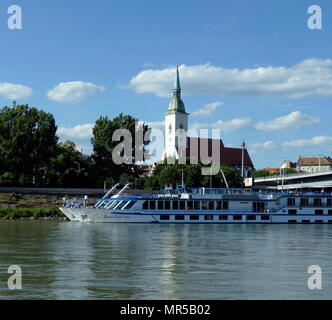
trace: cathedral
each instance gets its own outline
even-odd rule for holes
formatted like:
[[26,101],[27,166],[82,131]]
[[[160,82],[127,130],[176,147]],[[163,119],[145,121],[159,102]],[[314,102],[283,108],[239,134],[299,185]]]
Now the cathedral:
[[241,173],[244,178],[251,176],[254,170],[254,166],[249,154],[245,147],[244,142],[242,148],[229,148],[225,147],[222,140],[194,137],[188,137],[188,126],[189,114],[186,112],[185,105],[181,98],[181,91],[179,69],[177,66],[176,79],[173,91],[173,97],[169,105],[168,111],[165,116],[165,150],[163,156],[163,160],[170,158],[191,160],[195,160],[196,163],[210,161],[214,163],[219,163],[237,169]]

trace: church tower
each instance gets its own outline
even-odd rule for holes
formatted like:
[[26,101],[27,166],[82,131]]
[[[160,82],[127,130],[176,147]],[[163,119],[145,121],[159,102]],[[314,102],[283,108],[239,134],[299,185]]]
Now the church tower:
[[181,91],[179,71],[179,67],[177,67],[176,74],[176,78],[174,87],[173,92],[173,96],[172,100],[169,105],[168,111],[165,116],[165,149],[164,158],[174,158],[179,159],[185,151],[187,146],[187,142],[188,120],[189,115],[190,114],[186,113],[185,106],[181,98]]

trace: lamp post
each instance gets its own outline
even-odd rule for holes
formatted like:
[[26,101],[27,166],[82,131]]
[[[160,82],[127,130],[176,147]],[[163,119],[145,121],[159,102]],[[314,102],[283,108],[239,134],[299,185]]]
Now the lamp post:
[[319,170],[318,170],[320,173],[321,169],[321,157],[323,157],[325,156],[321,154],[317,155],[319,156]]
[[285,160],[283,158],[279,157],[280,160],[282,160],[282,164],[281,164],[279,172],[280,172],[280,176],[282,183],[282,192],[284,188],[284,172],[285,174],[284,168],[283,168],[285,164]]
[[242,156],[241,171],[241,176],[243,180],[244,178],[244,154],[246,146],[244,140],[241,146],[242,148]]

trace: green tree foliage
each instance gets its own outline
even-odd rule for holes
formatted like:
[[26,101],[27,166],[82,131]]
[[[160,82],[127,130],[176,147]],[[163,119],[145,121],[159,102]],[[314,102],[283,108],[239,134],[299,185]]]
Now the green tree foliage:
[[3,182],[5,180],[11,184],[20,183],[24,185],[34,185],[39,171],[48,164],[56,148],[58,140],[56,133],[57,129],[53,115],[26,105],[19,105],[13,104],[13,107],[5,107],[0,110],[0,173]]
[[285,174],[285,175],[290,174],[296,173],[297,172],[296,169],[290,168],[284,168],[286,169],[281,169],[276,173],[271,174],[269,171],[262,169],[264,170],[259,170],[254,172],[253,177],[257,178],[261,177],[265,177],[267,176]]
[[[214,188],[226,187],[221,173],[211,176],[203,176],[201,170],[203,165],[184,165],[176,164],[172,165],[158,164],[155,169],[153,175],[149,177],[145,177],[137,180],[137,187],[146,189],[155,190],[161,189],[165,187],[171,187],[175,188],[182,185],[182,173],[185,186],[190,188],[201,187],[210,187],[210,185]],[[226,177],[229,187],[240,188],[243,186],[242,179],[237,170],[229,167],[222,166],[222,169]]]
[[80,188],[94,186],[94,181],[96,177],[94,173],[94,167],[90,157],[85,156],[77,150],[75,143],[71,141],[67,141],[57,145],[57,149],[54,155],[50,160],[49,166],[45,169],[44,183],[48,186],[55,186],[67,188],[73,187]]
[[[18,105],[14,104],[13,107],[5,107],[0,110],[0,186],[11,186],[79,188],[103,188],[105,182],[108,187],[118,182],[122,186],[131,181],[136,188],[157,190],[166,187],[179,187],[182,183],[182,173],[186,187],[226,187],[220,172],[217,176],[202,176],[202,165],[158,164],[155,169],[153,175],[148,177],[143,176],[140,167],[134,164],[148,159],[137,158],[135,151],[140,151],[143,155],[150,141],[144,141],[142,137],[147,136],[150,130],[146,124],[137,126],[138,120],[131,116],[121,114],[113,119],[102,117],[96,121],[93,133],[92,143],[94,152],[91,157],[83,155],[72,141],[67,141],[63,143],[58,143],[58,138],[56,134],[57,128],[53,115],[26,105]],[[114,162],[113,153],[122,141],[113,141],[113,135],[119,129],[128,129],[132,138],[127,163],[119,165]],[[237,170],[226,167],[222,167],[230,187],[242,187],[242,181]]]
[[287,169],[283,169],[284,174],[293,174],[297,172],[296,169],[290,168],[285,168]]
[[[93,129],[93,137],[91,140],[93,147],[94,154],[93,157],[98,171],[99,179],[98,184],[101,185],[105,179],[111,177],[115,180],[118,181],[122,175],[126,174],[138,177],[139,173],[136,166],[134,165],[137,161],[148,160],[146,159],[136,159],[136,151],[145,151],[149,141],[139,141],[135,138],[141,135],[142,138],[148,133],[149,129],[147,125],[143,125],[137,126],[138,121],[139,120],[129,115],[125,115],[121,114],[112,120],[107,117],[102,117],[96,121],[95,127]],[[119,165],[114,163],[113,153],[115,149],[122,141],[130,145],[131,149],[125,163]],[[129,141],[124,141],[124,138],[120,141],[113,141],[113,134],[120,129],[125,129],[129,131],[132,138],[131,145]],[[123,183],[124,178],[122,180]]]
[[259,171],[255,171],[253,175],[254,178],[256,178],[270,176],[270,172],[265,170],[257,170]]

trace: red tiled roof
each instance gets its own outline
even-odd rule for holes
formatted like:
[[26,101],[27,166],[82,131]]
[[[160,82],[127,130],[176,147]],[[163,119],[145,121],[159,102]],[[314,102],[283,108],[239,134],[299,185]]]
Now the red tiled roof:
[[261,169],[261,171],[265,171],[270,173],[273,174],[280,173],[281,169],[279,168],[263,168],[265,169]]
[[323,166],[326,165],[332,165],[332,159],[330,158],[324,157],[318,158],[320,157],[300,157],[298,161],[298,163],[302,166],[319,166],[319,164]]
[[[186,152],[186,157],[191,158],[198,159],[199,161],[211,159],[212,157],[212,161],[216,163],[221,163],[231,167],[240,166],[242,165],[242,148],[230,148],[224,147],[222,140],[211,139],[201,138],[193,138],[189,137]],[[248,152],[245,148],[244,153],[244,165],[253,168],[254,166]],[[203,149],[201,153],[201,148]]]

